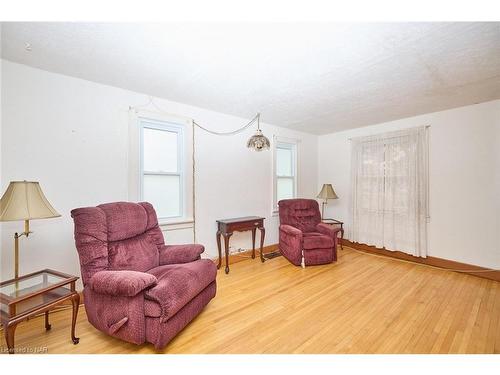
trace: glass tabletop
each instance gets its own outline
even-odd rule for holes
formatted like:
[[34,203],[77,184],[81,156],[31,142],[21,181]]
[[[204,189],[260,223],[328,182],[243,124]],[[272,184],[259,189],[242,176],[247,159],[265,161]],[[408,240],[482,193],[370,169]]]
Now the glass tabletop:
[[12,298],[18,298],[50,287],[56,284],[58,284],[68,279],[64,277],[53,274],[48,271],[43,271],[22,279],[14,280],[6,284],[0,286],[0,293]]

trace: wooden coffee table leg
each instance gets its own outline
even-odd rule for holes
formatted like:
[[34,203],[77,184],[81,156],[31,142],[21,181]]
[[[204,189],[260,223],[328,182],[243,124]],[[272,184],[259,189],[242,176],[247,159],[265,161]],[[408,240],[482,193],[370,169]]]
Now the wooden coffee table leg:
[[72,319],[71,334],[71,338],[73,342],[75,345],[79,343],[79,338],[75,336],[75,329],[77,318],[80,301],[80,297],[78,293],[75,293],[72,298],[71,300],[72,304]]
[[4,333],[5,335],[7,345],[9,354],[13,354],[15,353],[14,346],[14,338],[15,332],[17,325],[17,323],[10,323],[4,324],[4,328],[6,325],[7,327]]
[[252,259],[255,259],[255,244],[256,232],[256,228],[253,228],[252,231]]
[[260,254],[261,262],[265,262],[265,259],[263,255],[263,250],[265,235],[265,228],[263,227],[259,227],[260,233],[261,234],[260,239]]
[[46,330],[50,330],[51,328],[51,324],[49,324],[49,311],[46,311],[45,314],[45,328]]
[[224,238],[225,250],[225,263],[226,261],[225,273],[228,274],[229,272],[229,240],[232,235],[232,233],[223,233]]
[[217,269],[220,269],[222,262],[222,258],[221,241],[221,234],[222,234],[220,230],[218,230],[216,236],[218,251],[218,255],[219,257],[218,262]]

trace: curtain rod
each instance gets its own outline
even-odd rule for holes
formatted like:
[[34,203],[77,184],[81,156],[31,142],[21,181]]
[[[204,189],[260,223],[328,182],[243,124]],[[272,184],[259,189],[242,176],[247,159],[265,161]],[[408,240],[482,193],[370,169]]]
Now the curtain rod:
[[[383,133],[376,133],[378,134],[366,135],[369,136],[375,136],[381,134],[385,134]],[[355,138],[360,138],[358,137],[354,137],[348,138],[349,141],[353,140]],[[391,137],[387,137],[386,139],[396,138],[398,136],[393,136]],[[426,125],[425,128],[426,129],[430,128],[432,126],[430,125]],[[396,132],[398,131],[407,130],[405,129],[401,129],[399,130],[395,130]],[[409,129],[414,129],[412,128],[406,128]],[[364,136],[359,136],[362,137]]]

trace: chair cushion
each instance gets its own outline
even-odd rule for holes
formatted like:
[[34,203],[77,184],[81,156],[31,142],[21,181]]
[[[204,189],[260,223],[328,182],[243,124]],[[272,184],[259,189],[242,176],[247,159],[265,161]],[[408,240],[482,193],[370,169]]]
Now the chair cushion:
[[107,294],[113,296],[126,296],[133,297],[146,288],[150,287],[156,283],[156,278],[152,275],[144,272],[130,271],[123,270],[119,271],[115,270],[116,271],[99,271],[93,275],[88,284],[91,289],[97,293],[102,294]]
[[321,217],[318,202],[313,199],[286,199],[278,202],[279,208],[279,212],[280,224],[290,225],[304,232],[311,232],[315,231],[316,225],[321,222]]
[[333,248],[334,244],[332,238],[328,236],[315,232],[310,232],[308,233],[304,233],[304,237],[303,246],[304,250],[315,249]]
[[182,244],[180,245],[167,245],[159,247],[159,265],[161,265],[187,263],[200,259],[200,255],[204,252],[205,249],[203,245],[197,244]]
[[[158,281],[156,286],[147,290],[145,293],[146,298],[159,304],[161,308],[161,317],[163,322],[173,316],[184,306],[216,279],[217,268],[211,260],[205,259],[201,259],[193,262],[181,264],[165,265],[154,268],[147,272],[156,277]],[[148,308],[154,311],[152,306],[149,304]]]
[[109,242],[123,240],[136,236],[145,232],[148,224],[148,214],[145,208],[139,204],[127,202],[117,202],[115,203],[102,204],[98,206],[105,213],[107,224],[107,239]]
[[147,234],[143,234],[129,239],[118,241],[108,243],[108,254],[109,270],[130,270],[144,272],[149,270],[159,265],[159,253],[158,248],[153,239]]

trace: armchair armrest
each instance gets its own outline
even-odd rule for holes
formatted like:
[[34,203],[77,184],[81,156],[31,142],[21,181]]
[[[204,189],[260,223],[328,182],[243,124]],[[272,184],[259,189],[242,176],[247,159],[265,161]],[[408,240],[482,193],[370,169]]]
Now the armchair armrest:
[[284,224],[282,224],[281,226],[280,224],[279,230],[290,236],[302,238],[303,236],[302,231],[292,226]]
[[280,241],[284,241],[289,243],[294,242],[292,243],[297,243],[298,246],[302,246],[303,235],[301,230],[286,224],[282,224],[281,226],[280,224]]
[[203,245],[195,244],[189,244],[185,245],[166,245],[159,247],[159,261],[160,265],[174,264],[187,263],[195,261],[201,258],[201,254],[203,253],[205,249]]
[[131,297],[136,295],[140,292],[156,284],[157,280],[155,276],[147,273],[132,271],[123,270],[119,271],[99,271],[92,276],[88,284],[91,289],[97,293],[115,296],[127,296]]
[[318,232],[328,236],[330,236],[336,239],[338,235],[336,234],[342,229],[339,227],[334,227],[330,225],[323,223],[319,223],[316,227],[316,229]]

